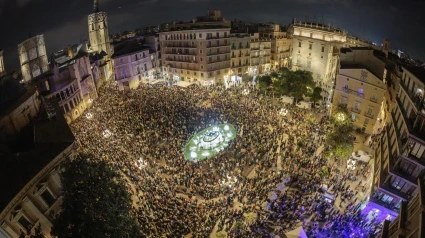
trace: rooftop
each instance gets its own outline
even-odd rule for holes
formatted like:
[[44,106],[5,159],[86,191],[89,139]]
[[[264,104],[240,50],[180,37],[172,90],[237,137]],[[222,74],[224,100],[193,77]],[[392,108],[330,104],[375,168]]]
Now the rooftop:
[[149,50],[149,47],[146,46],[140,43],[130,42],[125,42],[121,47],[119,46],[116,48],[114,53],[112,56],[112,58],[118,58],[116,57],[127,55],[132,53],[139,52],[145,50]]
[[359,63],[349,63],[341,62],[340,65],[341,65],[340,69],[363,69],[367,70],[371,73],[376,77],[381,80],[383,76],[379,76],[375,74],[373,70],[367,66],[363,64]]
[[[56,117],[51,120],[44,119],[37,122],[30,129],[27,134],[24,135],[26,141],[30,141],[29,150],[7,154],[0,159],[0,186],[2,189],[2,194],[0,197],[0,211],[3,210],[27,183],[55,158],[68,147],[73,144],[75,139],[70,129],[63,116],[62,115]],[[22,149],[20,145],[18,149]]]

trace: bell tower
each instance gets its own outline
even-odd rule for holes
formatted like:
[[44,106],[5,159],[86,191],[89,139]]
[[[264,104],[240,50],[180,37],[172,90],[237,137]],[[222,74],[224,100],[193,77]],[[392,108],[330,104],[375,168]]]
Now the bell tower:
[[89,51],[95,53],[99,53],[103,51],[109,56],[111,55],[110,48],[109,33],[108,31],[107,16],[106,12],[99,11],[99,0],[94,0],[93,9],[93,13],[88,16],[88,23],[89,33],[90,47]]

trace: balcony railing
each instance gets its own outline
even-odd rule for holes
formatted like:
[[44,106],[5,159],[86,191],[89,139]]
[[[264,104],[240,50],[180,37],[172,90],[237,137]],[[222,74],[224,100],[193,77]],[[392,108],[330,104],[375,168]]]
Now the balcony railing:
[[385,183],[381,185],[380,188],[383,189],[388,192],[396,196],[405,200],[409,200],[412,196],[402,192],[399,190],[393,187],[388,183]]
[[420,113],[424,115],[425,117],[425,98],[422,97],[418,94],[413,93],[415,92],[410,91],[404,81],[401,81],[400,84],[405,92],[406,92],[411,100],[418,111]]
[[197,46],[193,45],[167,45],[163,48],[197,48]]
[[228,39],[231,37],[227,36],[220,37],[214,36],[207,36],[206,39],[208,40],[223,39]]
[[207,45],[206,49],[207,48],[211,48],[222,47],[230,47],[230,45],[228,44],[217,44],[219,45],[215,44],[213,45],[212,43],[211,45]]
[[222,52],[208,53],[205,55],[209,56],[218,55],[226,54],[230,54],[230,51],[226,52]]
[[370,202],[371,200],[372,202],[388,209],[397,213],[401,210],[395,206],[395,204],[384,202],[383,201],[379,199],[374,197],[375,196],[371,196],[370,198]]
[[413,185],[415,186],[417,185],[416,182],[417,182],[416,178],[412,176],[406,172],[402,170],[402,169],[397,166],[393,168],[390,168],[390,172],[395,175],[409,182]]
[[359,93],[358,91],[350,89],[346,87],[343,87],[342,90],[347,93],[349,93],[353,95],[355,95],[359,97],[364,98],[364,94],[363,93]]
[[164,54],[177,55],[190,55],[194,56],[198,54],[195,52],[164,52]]

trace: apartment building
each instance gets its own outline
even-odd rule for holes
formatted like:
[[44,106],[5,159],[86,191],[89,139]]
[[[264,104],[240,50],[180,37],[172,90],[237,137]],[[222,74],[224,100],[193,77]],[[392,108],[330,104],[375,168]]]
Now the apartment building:
[[373,50],[368,48],[343,48],[341,51],[341,59],[340,68],[336,80],[335,90],[332,103],[333,108],[341,104],[346,105],[354,126],[367,134],[372,135],[374,131],[378,130],[381,126],[380,121],[385,116],[386,102],[385,98],[387,89],[385,78],[386,77],[385,62],[373,55]]
[[232,78],[232,80],[236,80],[235,77],[241,78],[247,75],[250,65],[250,39],[251,39],[249,34],[240,33],[230,34],[231,54],[231,70],[230,75]]
[[397,102],[392,106],[390,117],[384,129],[377,137],[375,144],[375,164],[373,184],[373,192],[368,205],[369,209],[377,209],[383,214],[388,214],[393,217],[397,216],[400,211],[402,205],[402,201],[408,201],[418,194],[420,190],[417,183],[418,178],[423,178],[425,171],[425,114],[423,97],[425,77],[425,71],[423,68],[403,66],[400,78],[400,88],[395,100]]
[[224,77],[229,75],[230,65],[231,60],[230,56],[231,52],[230,47],[230,22],[221,17],[220,11],[214,10],[209,10],[207,16],[203,17],[198,17],[190,22],[169,24],[165,31],[159,34],[163,69],[164,76],[170,81],[176,82],[181,81],[187,81],[191,83],[198,83],[202,85],[210,85],[215,83],[224,81]]
[[268,27],[259,27],[260,36],[271,39],[271,67],[273,70],[277,70],[282,67],[288,67],[290,59],[290,51],[292,44],[292,39],[288,38],[287,32],[282,32],[280,25],[276,24],[269,24]]
[[258,33],[254,33],[250,35],[250,65],[249,74],[253,76],[255,75],[268,73],[271,69],[271,63],[270,59],[271,55],[271,39],[267,37],[263,37]]
[[304,70],[312,72],[313,79],[324,89],[329,92],[332,89],[336,75],[340,51],[339,50],[346,41],[347,33],[337,28],[316,23],[308,22],[296,22],[294,21],[287,31],[292,39],[292,54],[291,52],[292,61],[291,66],[292,70]]
[[129,89],[134,89],[138,87],[140,82],[144,82],[147,83],[154,78],[155,73],[153,70],[152,63],[156,61],[154,55],[150,55],[150,50],[148,46],[143,45],[138,42],[125,42],[123,47],[116,47],[114,55],[112,57],[115,70],[115,79],[120,90]]
[[416,238],[420,238],[424,236],[425,232],[425,190],[424,183],[422,179],[417,179],[418,188],[418,192],[408,203],[404,201],[401,203],[399,216],[395,220],[391,222],[388,219],[384,222],[382,231],[378,238],[396,238],[401,237]]

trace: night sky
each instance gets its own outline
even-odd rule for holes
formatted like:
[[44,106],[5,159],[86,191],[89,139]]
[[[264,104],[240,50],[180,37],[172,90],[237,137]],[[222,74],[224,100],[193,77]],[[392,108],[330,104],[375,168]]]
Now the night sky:
[[[425,17],[422,12],[425,7],[425,0],[267,0],[100,0],[100,10],[108,13],[109,30],[111,34],[124,30],[128,30],[175,20],[191,20],[193,17],[206,14],[207,9],[219,9],[227,20],[238,19],[259,22],[272,22],[287,24],[294,18],[300,20],[324,18],[325,22],[348,31],[352,35],[371,40],[377,43],[381,43],[383,38],[388,38],[391,42],[390,48],[401,49],[415,58],[425,59]],[[4,50],[6,70],[11,71],[19,67],[17,45],[30,35],[44,34],[48,53],[61,49],[69,44],[74,44],[83,39],[88,39],[87,17],[92,11],[93,2],[89,0],[0,0],[0,48]]]

